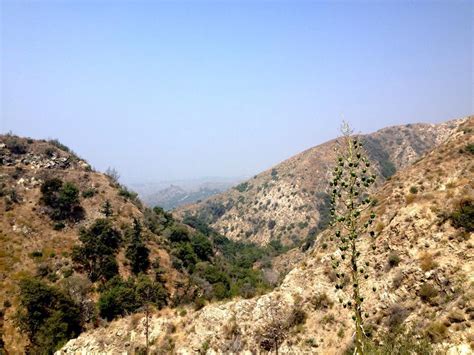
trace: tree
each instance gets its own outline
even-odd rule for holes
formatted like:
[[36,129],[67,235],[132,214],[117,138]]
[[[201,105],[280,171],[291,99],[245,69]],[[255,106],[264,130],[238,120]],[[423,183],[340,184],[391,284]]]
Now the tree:
[[59,289],[34,278],[26,278],[20,281],[20,308],[17,314],[17,319],[18,325],[22,332],[26,333],[30,342],[29,349],[30,353],[52,353],[62,345],[69,339],[78,336],[82,330],[80,308],[74,303],[70,297]]
[[41,201],[44,205],[48,207],[48,213],[53,220],[58,220],[58,221],[67,219],[76,220],[81,220],[84,216],[84,209],[80,206],[79,195],[79,189],[71,182],[64,182],[57,178],[47,179],[42,185],[41,190],[42,194]]
[[100,212],[107,218],[111,217],[113,214],[113,212],[111,204],[109,200],[106,200],[102,205]]
[[[363,349],[365,337],[362,314],[363,310],[362,304],[364,299],[361,293],[361,287],[362,279],[368,279],[367,271],[361,265],[362,256],[358,244],[365,235],[375,236],[372,226],[376,215],[372,211],[367,218],[363,212],[371,208],[372,202],[368,194],[369,187],[375,182],[376,176],[369,173],[370,162],[366,156],[360,140],[355,136],[349,126],[345,122],[342,128],[342,142],[337,150],[338,155],[336,165],[333,171],[333,178],[330,182],[332,206],[330,212],[332,216],[332,222],[340,253],[340,257],[336,258],[333,256],[333,267],[336,271],[336,289],[341,291],[340,299],[344,307],[352,308],[356,334],[355,338],[356,354],[363,354]],[[350,295],[348,301],[343,300],[345,284],[346,272],[350,275],[352,291],[348,291]],[[370,266],[367,261],[364,266]]]
[[140,306],[135,290],[134,284],[132,280],[123,281],[119,276],[117,276],[108,281],[105,287],[105,291],[101,293],[98,303],[99,312],[101,317],[110,321],[111,320],[120,315],[124,315],[136,311]]
[[97,219],[89,229],[81,229],[79,239],[83,245],[74,247],[72,257],[74,262],[80,265],[88,275],[89,278],[93,283],[99,279],[109,280],[118,273],[118,266],[115,259],[115,255],[121,243],[121,236],[119,232],[113,228],[109,219]]
[[152,307],[155,306],[160,309],[167,304],[167,298],[168,296],[165,288],[159,283],[155,281],[151,280],[147,276],[142,274],[137,280],[136,291],[139,302],[142,304],[142,308],[145,313],[145,322],[146,354],[150,353],[149,352],[149,332],[150,322]]
[[119,180],[120,176],[118,172],[115,168],[110,167],[106,169],[105,175],[109,177],[114,184],[117,184]]
[[133,223],[133,227],[132,236],[130,243],[127,248],[126,252],[126,256],[129,260],[131,264],[132,273],[137,274],[141,272],[146,272],[150,266],[149,254],[149,250],[142,240],[142,228],[139,220],[135,218]]

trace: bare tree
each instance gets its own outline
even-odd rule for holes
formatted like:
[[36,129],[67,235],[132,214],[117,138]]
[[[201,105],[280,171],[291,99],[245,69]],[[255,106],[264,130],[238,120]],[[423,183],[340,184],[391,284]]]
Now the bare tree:
[[114,183],[118,183],[120,176],[118,172],[115,168],[110,167],[106,169],[105,175],[108,176]]

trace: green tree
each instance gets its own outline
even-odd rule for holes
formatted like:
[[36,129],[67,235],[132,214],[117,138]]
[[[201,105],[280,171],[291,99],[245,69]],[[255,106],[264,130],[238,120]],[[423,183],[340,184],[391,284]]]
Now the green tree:
[[126,256],[129,260],[131,264],[132,273],[137,274],[141,272],[146,272],[150,266],[149,254],[150,252],[148,248],[145,244],[142,239],[142,228],[139,220],[135,218],[133,223],[133,227],[132,236],[130,243],[127,248],[126,252]]
[[124,281],[118,275],[105,284],[105,291],[101,293],[98,303],[99,313],[101,317],[106,319],[111,320],[118,316],[134,312],[141,306],[135,292],[135,286],[132,280]]
[[208,238],[203,235],[199,233],[196,233],[191,240],[191,244],[193,248],[194,251],[200,260],[207,261],[212,257],[213,253],[212,244],[208,239]]
[[153,307],[160,309],[167,304],[168,295],[166,290],[161,283],[152,280],[143,274],[138,277],[136,287],[136,292],[138,299],[145,314],[145,327],[146,349],[146,353],[149,353],[149,325],[151,314]]
[[26,278],[20,281],[20,308],[17,314],[17,320],[19,328],[27,335],[30,342],[28,352],[38,354],[51,354],[69,339],[78,336],[82,330],[80,308],[73,302],[71,298],[59,289],[34,278]]
[[[358,244],[365,235],[376,236],[372,228],[375,215],[372,211],[367,219],[363,212],[371,208],[372,202],[368,194],[369,187],[375,182],[376,176],[369,173],[370,163],[359,140],[346,123],[342,128],[343,137],[339,147],[336,165],[333,171],[333,178],[330,182],[332,207],[330,212],[333,218],[331,224],[334,229],[340,253],[338,258],[333,257],[333,267],[336,271],[337,280],[336,289],[341,290],[340,299],[344,307],[352,308],[356,332],[355,343],[357,354],[363,354],[365,337],[363,325],[363,302],[364,298],[361,292],[361,282],[369,277],[365,268],[369,266],[367,261],[363,267],[361,262],[362,256]],[[344,293],[346,273],[348,273],[351,281],[348,300],[343,299],[346,293]]]
[[74,247],[72,257],[74,262],[82,267],[87,274],[90,280],[94,282],[100,279],[108,280],[118,273],[118,266],[116,262],[115,257],[121,242],[121,236],[119,232],[113,228],[109,219],[97,219],[91,227],[81,230],[79,238],[81,245]]
[[76,220],[81,220],[84,216],[84,209],[80,206],[79,195],[79,189],[71,182],[64,182],[57,178],[47,179],[42,185],[41,190],[42,195],[40,200],[44,205],[48,207],[48,213],[53,220],[63,220],[67,219]]
[[111,217],[113,214],[113,212],[111,204],[109,200],[107,199],[102,205],[100,212],[107,218]]

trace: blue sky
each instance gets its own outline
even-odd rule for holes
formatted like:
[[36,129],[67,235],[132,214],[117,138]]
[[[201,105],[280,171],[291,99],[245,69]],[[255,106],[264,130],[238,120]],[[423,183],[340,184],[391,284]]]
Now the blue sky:
[[473,113],[473,1],[349,1],[345,2],[287,1],[11,1],[2,0],[1,5],[1,73],[0,130],[37,138],[58,138],[102,171],[111,166],[120,171],[123,181],[130,182],[221,176],[231,177],[253,175],[305,149],[335,137],[342,118],[348,120],[357,131],[368,132],[390,125],[415,122],[439,122]]

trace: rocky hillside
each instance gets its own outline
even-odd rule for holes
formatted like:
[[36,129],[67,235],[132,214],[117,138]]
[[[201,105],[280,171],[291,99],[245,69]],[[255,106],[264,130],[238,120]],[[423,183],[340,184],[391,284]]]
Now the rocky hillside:
[[[446,128],[451,134],[442,138],[444,142],[422,157],[415,164],[400,170],[380,187],[376,195],[376,252],[372,251],[367,240],[361,241],[362,258],[370,264],[368,281],[361,285],[365,295],[366,333],[388,353],[392,353],[390,346],[394,343],[411,351],[428,353],[437,348],[452,354],[468,354],[474,352],[474,340],[472,329],[474,318],[474,255],[473,251],[474,179],[474,118],[470,118],[455,129]],[[251,353],[278,348],[281,353],[302,354],[306,353],[339,354],[351,346],[353,327],[349,312],[338,303],[339,293],[334,286],[336,276],[331,266],[331,257],[338,257],[339,253],[332,241],[330,229],[320,234],[302,262],[288,274],[281,285],[266,295],[211,304],[198,311],[185,307],[181,311],[163,310],[155,315],[151,321],[150,338],[151,349],[157,353]],[[138,315],[121,319],[72,340],[62,349],[61,354],[113,354],[127,352],[145,344],[143,316]],[[287,171],[278,170],[275,184],[287,181]],[[311,150],[299,156],[300,161],[310,162]],[[271,178],[271,171],[256,177],[258,181]],[[298,160],[290,160],[281,166],[299,166]],[[430,126],[419,126],[430,131],[438,128]],[[303,179],[294,181],[299,188]]]
[[[335,141],[331,141],[307,150],[252,178],[223,193],[202,202],[177,209],[176,214],[182,217],[189,213],[205,221],[221,233],[232,239],[250,241],[264,245],[274,239],[288,245],[299,245],[306,237],[309,241],[326,226],[328,218],[327,171],[334,158]],[[382,181],[410,164],[444,140],[457,129],[460,119],[442,124],[414,124],[385,128],[374,133],[363,136],[365,146],[379,176]]]
[[28,348],[31,354],[41,350],[48,353],[66,340],[86,330],[126,313],[134,313],[144,305],[142,288],[152,285],[153,307],[160,308],[166,305],[175,307],[181,304],[199,304],[211,299],[223,299],[238,295],[250,297],[271,289],[276,281],[265,276],[272,273],[268,265],[265,270],[253,268],[255,261],[278,254],[274,251],[234,242],[205,230],[199,232],[174,220],[171,215],[159,208],[145,208],[135,194],[117,182],[115,178],[95,171],[90,166],[58,141],[42,141],[6,135],[0,137],[0,352],[5,350],[13,354],[22,353]]

